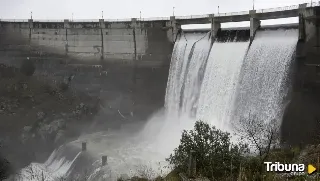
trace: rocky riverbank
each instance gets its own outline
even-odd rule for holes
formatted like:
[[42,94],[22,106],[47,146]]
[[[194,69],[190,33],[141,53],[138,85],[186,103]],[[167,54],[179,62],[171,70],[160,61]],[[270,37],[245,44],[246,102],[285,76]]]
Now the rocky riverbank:
[[15,168],[21,168],[33,160],[41,161],[47,158],[47,157],[56,146],[63,143],[67,140],[76,137],[82,132],[82,128],[90,124],[99,110],[99,96],[90,96],[82,92],[78,92],[61,80],[57,80],[49,77],[33,76],[24,76],[18,68],[1,65],[0,94],[0,135],[2,147],[1,153],[10,161]]

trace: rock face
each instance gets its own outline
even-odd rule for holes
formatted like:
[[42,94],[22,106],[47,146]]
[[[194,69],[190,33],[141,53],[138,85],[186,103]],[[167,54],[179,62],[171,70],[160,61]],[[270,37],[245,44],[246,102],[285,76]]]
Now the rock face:
[[49,124],[41,124],[40,127],[37,132],[41,138],[47,141],[48,138],[53,137],[57,134],[59,130],[64,129],[66,128],[66,124],[65,120],[61,119],[53,121]]
[[81,103],[77,106],[76,107],[74,111],[73,110],[73,115],[77,118],[79,119],[82,115],[86,115],[88,112],[88,107],[83,103]]
[[54,121],[49,122],[49,121],[45,119],[41,119],[38,124],[36,124],[33,126],[25,126],[23,129],[21,137],[21,142],[26,143],[32,139],[42,138],[41,139],[48,144],[53,143],[51,144],[58,143],[62,143],[65,138],[65,132],[67,125],[67,124],[66,120],[62,119],[52,120]]
[[19,70],[20,69],[18,69],[14,67],[3,64],[0,63],[0,79],[3,78],[13,78]]
[[313,164],[317,165],[318,160],[320,156],[320,144],[318,145],[309,145],[303,150],[301,152],[296,162],[299,163],[303,163],[307,165],[308,164]]

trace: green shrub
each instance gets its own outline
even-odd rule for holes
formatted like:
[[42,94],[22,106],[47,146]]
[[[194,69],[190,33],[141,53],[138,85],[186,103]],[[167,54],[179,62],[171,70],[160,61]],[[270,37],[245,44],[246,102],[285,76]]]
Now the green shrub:
[[175,166],[175,168],[187,173],[189,157],[189,154],[191,150],[195,152],[196,162],[196,174],[212,179],[222,178],[227,176],[235,178],[239,170],[240,163],[241,163],[243,158],[242,155],[248,150],[246,145],[238,144],[232,144],[230,140],[231,137],[229,133],[220,130],[210,126],[206,123],[202,121],[197,121],[195,124],[194,129],[189,131],[184,130],[180,141],[180,145],[174,151],[167,160],[168,161]]

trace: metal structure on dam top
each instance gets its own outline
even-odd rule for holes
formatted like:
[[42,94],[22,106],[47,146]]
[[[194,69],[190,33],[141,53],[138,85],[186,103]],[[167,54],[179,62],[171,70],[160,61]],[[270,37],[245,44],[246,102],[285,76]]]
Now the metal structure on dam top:
[[[317,2],[307,3],[296,5],[264,9],[253,10],[236,12],[225,13],[211,14],[196,15],[180,16],[174,16],[177,21],[182,20],[180,21],[187,20],[200,20],[200,22],[193,22],[196,24],[205,23],[209,23],[211,22],[201,21],[201,20],[210,18],[214,17],[220,22],[230,22],[249,21],[250,15],[253,12],[258,16],[260,20],[269,19],[287,18],[292,17],[297,17],[299,13],[299,9],[304,8],[309,8],[313,7],[320,6],[320,1]],[[152,17],[148,18],[135,18],[139,21],[169,21],[173,18],[169,17]],[[33,22],[64,22],[64,19],[33,19]],[[126,18],[124,19],[104,19],[105,22],[131,22],[133,18]],[[69,20],[69,22],[99,22],[99,19],[72,19],[74,20]],[[0,19],[0,22],[28,22],[28,19]],[[261,14],[266,14],[264,15]]]

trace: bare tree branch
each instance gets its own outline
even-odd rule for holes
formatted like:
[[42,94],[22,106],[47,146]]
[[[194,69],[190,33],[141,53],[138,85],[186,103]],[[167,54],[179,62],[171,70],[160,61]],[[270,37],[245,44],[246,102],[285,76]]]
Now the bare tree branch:
[[238,125],[235,126],[236,131],[238,135],[241,135],[242,139],[248,141],[248,144],[252,145],[256,150],[258,153],[261,164],[268,158],[270,150],[272,145],[275,144],[278,139],[279,132],[279,128],[278,121],[274,120],[269,121],[259,120],[256,116],[248,115],[250,116],[245,118],[243,117],[241,118]]

